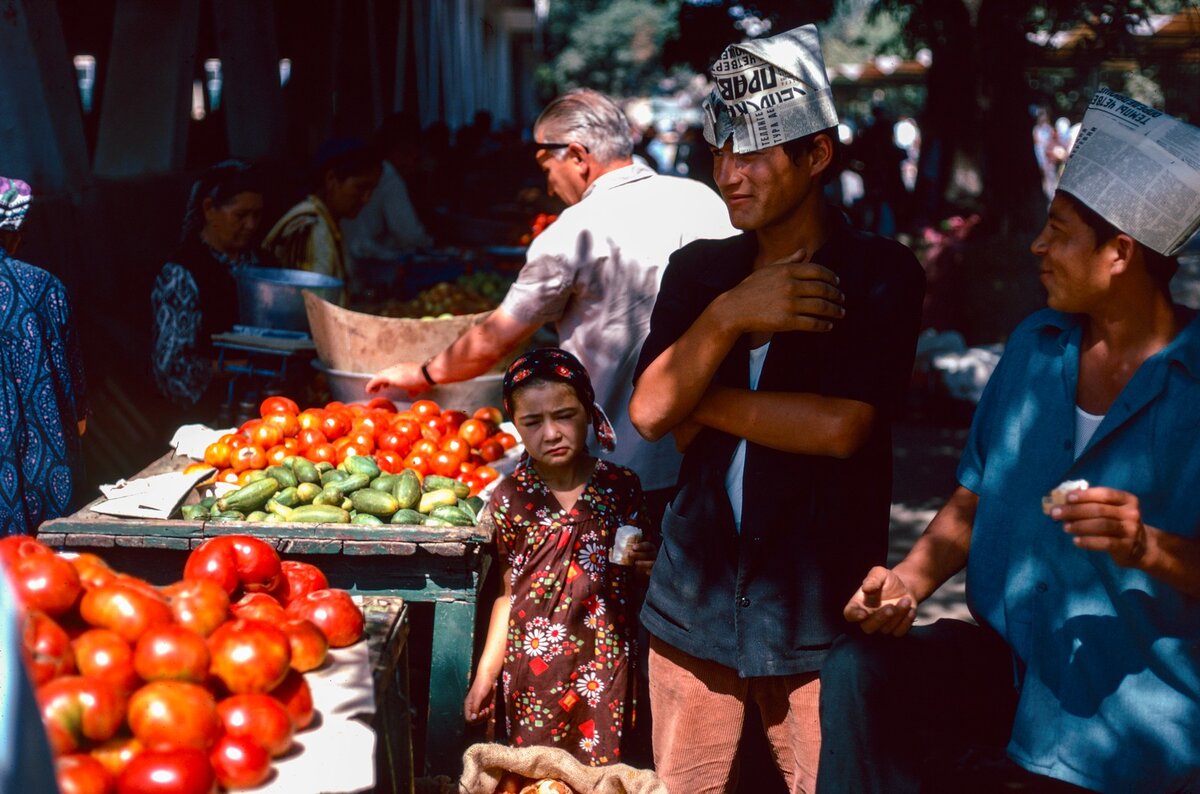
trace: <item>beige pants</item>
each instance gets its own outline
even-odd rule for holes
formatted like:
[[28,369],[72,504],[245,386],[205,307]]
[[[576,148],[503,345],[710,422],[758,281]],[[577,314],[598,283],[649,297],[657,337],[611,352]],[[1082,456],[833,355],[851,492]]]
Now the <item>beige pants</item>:
[[737,752],[745,719],[746,705],[752,701],[758,706],[773,757],[792,794],[814,793],[820,746],[819,700],[820,684],[818,673],[755,678],[739,678],[736,671],[711,661],[697,659],[652,636],[649,653],[649,683],[653,720],[653,749],[656,770],[672,794],[729,794],[737,789]]

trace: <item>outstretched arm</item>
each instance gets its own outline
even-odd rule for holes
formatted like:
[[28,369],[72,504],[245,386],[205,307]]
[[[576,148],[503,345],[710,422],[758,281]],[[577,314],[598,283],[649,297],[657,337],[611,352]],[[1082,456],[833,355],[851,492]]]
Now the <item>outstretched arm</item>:
[[965,566],[970,543],[978,496],[960,485],[938,513],[905,558],[892,569],[877,566],[871,569],[860,588],[844,607],[844,616],[848,621],[859,624],[865,633],[880,632],[900,636],[907,633],[915,618],[917,605],[935,592],[939,586]]
[[699,424],[714,428],[763,446],[791,453],[847,458],[856,452],[867,440],[876,417],[876,407],[861,401],[806,393],[764,392],[713,386],[696,407],[691,417]]
[[[488,372],[505,356],[536,331],[539,326],[521,321],[506,313],[502,308],[497,308],[481,323],[469,329],[447,348],[429,360],[427,369],[435,383],[452,383],[470,379]],[[420,369],[422,361],[406,361],[381,370],[367,383],[367,392],[375,393],[390,386],[407,390],[412,397],[430,388]]]

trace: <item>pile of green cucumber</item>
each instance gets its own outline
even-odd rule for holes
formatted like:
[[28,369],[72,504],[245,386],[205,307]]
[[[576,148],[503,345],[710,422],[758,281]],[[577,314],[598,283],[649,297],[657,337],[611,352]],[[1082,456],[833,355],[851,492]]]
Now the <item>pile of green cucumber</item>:
[[308,523],[347,523],[363,525],[403,524],[442,527],[474,525],[484,502],[477,496],[469,496],[470,486],[455,479],[429,474],[422,481],[415,471],[407,469],[398,474],[384,473],[372,457],[350,455],[336,468],[329,462],[314,463],[302,457],[286,457],[280,465],[252,472],[246,485],[219,498],[209,497],[181,508],[183,518],[188,520]]

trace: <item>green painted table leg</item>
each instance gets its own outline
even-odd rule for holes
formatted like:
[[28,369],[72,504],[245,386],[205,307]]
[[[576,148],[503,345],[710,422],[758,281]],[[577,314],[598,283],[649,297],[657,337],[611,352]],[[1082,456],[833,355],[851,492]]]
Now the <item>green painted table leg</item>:
[[475,599],[473,593],[469,601],[440,601],[435,604],[432,646],[432,663],[426,745],[426,774],[447,774],[456,777],[461,771],[465,723],[463,713],[463,702],[468,689],[474,643],[475,613]]

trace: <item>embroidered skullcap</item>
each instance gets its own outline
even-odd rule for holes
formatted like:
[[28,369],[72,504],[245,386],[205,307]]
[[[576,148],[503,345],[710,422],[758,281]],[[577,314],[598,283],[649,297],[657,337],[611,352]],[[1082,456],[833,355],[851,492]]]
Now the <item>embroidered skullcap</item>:
[[586,369],[575,356],[559,348],[543,348],[528,352],[515,360],[506,371],[503,382],[503,400],[505,412],[512,416],[512,395],[522,384],[530,379],[565,383],[573,388],[588,414],[602,449],[610,453],[615,447],[616,439],[615,432],[609,419],[595,402],[594,390]]
[[1178,253],[1200,226],[1200,129],[1106,88],[1093,95],[1057,189],[1067,192],[1117,228],[1153,250],[1168,257]]
[[831,87],[822,56],[817,28],[810,24],[764,39],[750,40],[728,46],[709,70],[716,86],[704,103],[704,136],[709,145],[720,148],[732,137],[734,154],[757,151],[834,127],[838,124]]
[[24,181],[0,176],[0,230],[17,231],[23,223],[31,201],[31,187]]

